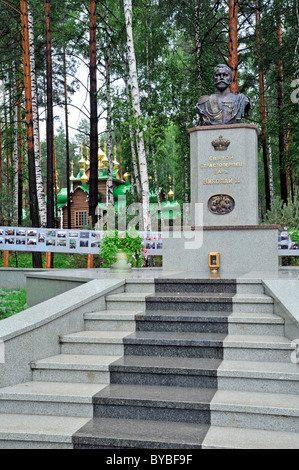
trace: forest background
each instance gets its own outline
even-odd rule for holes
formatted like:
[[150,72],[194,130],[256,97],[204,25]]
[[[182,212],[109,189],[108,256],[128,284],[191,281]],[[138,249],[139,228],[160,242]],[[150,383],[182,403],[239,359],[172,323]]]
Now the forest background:
[[[248,122],[259,125],[259,210],[261,222],[281,223],[299,228],[298,168],[299,158],[299,70],[298,59],[299,37],[299,0],[252,0],[246,1],[172,0],[0,0],[0,225],[47,226],[53,228],[56,223],[55,202],[59,189],[68,187],[72,160],[77,174],[82,147],[89,148],[90,166],[90,215],[93,220],[97,201],[97,177],[98,149],[106,144],[109,163],[108,180],[108,200],[113,203],[112,179],[114,150],[124,172],[130,173],[134,200],[143,202],[144,224],[148,228],[149,191],[168,193],[170,182],[178,203],[190,202],[189,138],[187,129],[199,124],[196,106],[199,96],[213,92],[213,68],[219,63],[230,64],[234,75],[234,91],[246,94],[252,99],[253,109]],[[69,118],[80,111],[80,121],[74,129]],[[81,103],[76,98],[79,87],[85,96]]]

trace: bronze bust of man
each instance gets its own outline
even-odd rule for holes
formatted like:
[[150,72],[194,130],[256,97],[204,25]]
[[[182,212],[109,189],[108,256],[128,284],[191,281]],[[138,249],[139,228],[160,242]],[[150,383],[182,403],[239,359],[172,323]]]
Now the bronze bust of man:
[[197,111],[203,118],[204,125],[221,125],[236,124],[240,123],[242,119],[248,117],[252,106],[249,98],[242,94],[235,94],[230,92],[230,86],[232,82],[232,70],[226,65],[219,64],[214,70],[214,83],[216,88],[215,93],[209,96],[204,96],[200,97],[197,107]]

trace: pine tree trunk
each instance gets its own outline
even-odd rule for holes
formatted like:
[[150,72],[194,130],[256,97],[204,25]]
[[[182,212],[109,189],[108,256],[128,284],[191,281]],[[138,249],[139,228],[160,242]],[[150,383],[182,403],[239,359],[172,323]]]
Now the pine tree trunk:
[[283,65],[281,57],[282,41],[282,35],[281,12],[281,1],[279,0],[277,1],[276,16],[276,33],[278,46],[277,75],[277,95],[278,109],[279,131],[279,152],[280,174],[281,195],[281,199],[286,203],[288,202],[287,179],[286,174],[285,151],[285,141],[284,128],[283,117],[284,95],[284,84],[283,69]]
[[232,69],[232,75],[233,79],[231,87],[231,93],[238,93],[238,0],[229,0],[229,29],[228,52],[229,57],[228,61],[229,65]]
[[51,0],[45,0],[46,34],[46,54],[47,76],[47,123],[46,127],[47,141],[47,228],[54,228],[55,223],[54,218],[54,145],[54,134],[53,111],[53,95],[52,72],[52,54],[51,31]]
[[263,153],[264,175],[265,186],[266,208],[267,211],[271,209],[270,190],[269,179],[268,156],[267,140],[266,131],[266,108],[265,97],[264,74],[261,62],[261,45],[260,24],[261,18],[259,0],[255,0],[256,26],[256,31],[257,53],[258,58],[259,80],[259,89],[260,105],[261,127],[262,128],[261,135],[262,147]]
[[97,62],[96,39],[96,0],[89,0],[89,6],[90,10],[89,15],[89,42],[90,64],[90,169],[89,192],[89,215],[92,219],[92,223],[94,226],[97,222],[98,190],[98,126],[97,103]]
[[268,146],[269,152],[268,150],[269,160],[269,167],[270,191],[270,196],[271,206],[273,206],[275,197],[274,179],[273,176],[273,165],[272,150],[272,146],[271,137],[269,134],[268,141]]
[[132,26],[132,0],[124,0],[124,10],[126,23],[127,39],[127,50],[129,65],[129,72],[131,85],[132,105],[136,122],[136,130],[138,154],[140,173],[143,211],[143,229],[147,231],[151,230],[150,208],[149,201],[149,189],[148,172],[145,149],[144,139],[140,121],[142,117],[141,112],[139,87],[138,82],[137,69]]
[[[23,146],[22,123],[22,115],[21,98],[19,98],[18,103],[18,120],[19,124],[18,129],[18,225],[21,226],[23,218]],[[21,85],[19,82],[18,88],[20,91]]]
[[44,186],[43,181],[40,162],[40,149],[39,142],[40,144],[39,127],[38,100],[38,95],[36,81],[35,58],[34,35],[34,27],[32,11],[29,5],[28,10],[29,41],[31,76],[32,92],[33,121],[34,141],[36,175],[37,193],[39,209],[40,221],[42,227],[46,227],[47,223],[47,208],[45,198]]
[[3,225],[3,190],[2,192],[3,186],[3,161],[2,142],[2,116],[0,113],[0,224]]

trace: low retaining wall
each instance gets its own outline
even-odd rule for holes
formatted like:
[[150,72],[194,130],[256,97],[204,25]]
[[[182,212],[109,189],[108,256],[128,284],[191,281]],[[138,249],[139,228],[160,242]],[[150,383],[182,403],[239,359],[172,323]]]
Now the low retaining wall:
[[281,279],[275,280],[263,280],[263,284],[265,289],[265,293],[274,299],[274,313],[284,318],[285,320],[285,336],[291,340],[299,339],[299,280]]
[[0,289],[26,289],[26,278],[27,274],[32,274],[40,272],[45,272],[45,269],[15,268],[0,268]]
[[105,296],[109,293],[117,293],[124,292],[125,286],[125,280],[94,280],[55,297],[16,315],[0,322],[0,388],[32,380],[32,371],[30,365],[31,361],[37,360],[59,354],[60,352],[59,336],[65,334],[81,331],[84,327],[83,313],[99,311],[106,308]]

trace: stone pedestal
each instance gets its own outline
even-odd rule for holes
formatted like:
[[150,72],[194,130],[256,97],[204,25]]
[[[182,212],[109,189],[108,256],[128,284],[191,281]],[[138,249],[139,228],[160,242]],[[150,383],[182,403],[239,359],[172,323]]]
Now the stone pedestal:
[[208,257],[210,252],[220,252],[220,266],[219,273],[220,277],[227,275],[243,275],[249,272],[273,272],[277,271],[279,266],[278,253],[278,233],[279,227],[274,225],[268,226],[255,225],[257,226],[197,227],[185,227],[180,230],[174,229],[168,233],[162,234],[163,238],[163,269],[166,271],[176,271],[194,273],[198,272],[207,275],[211,273],[208,263]]
[[231,274],[244,274],[250,272],[278,271],[278,226],[259,226],[258,208],[258,126],[247,124],[230,125],[190,128],[191,164],[191,227],[175,228],[169,233],[163,233],[163,268],[167,271],[178,271],[209,274],[210,270],[208,263],[210,252],[220,252],[220,275]]
[[[203,203],[203,226],[212,226],[258,225],[258,126],[247,124],[237,124],[235,125],[197,127],[189,130],[190,136],[191,182],[191,204],[194,209],[196,203]],[[191,225],[196,225],[195,213],[193,213]]]

